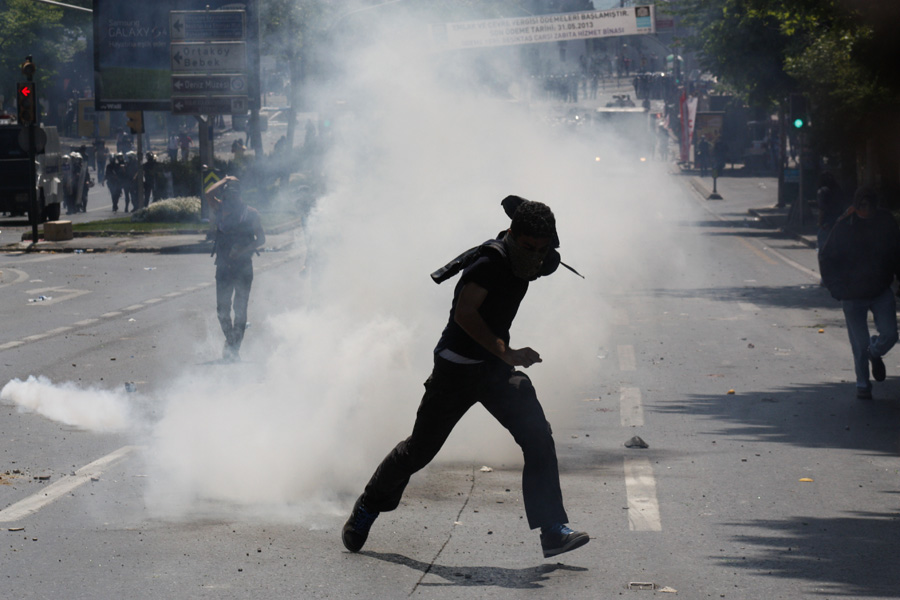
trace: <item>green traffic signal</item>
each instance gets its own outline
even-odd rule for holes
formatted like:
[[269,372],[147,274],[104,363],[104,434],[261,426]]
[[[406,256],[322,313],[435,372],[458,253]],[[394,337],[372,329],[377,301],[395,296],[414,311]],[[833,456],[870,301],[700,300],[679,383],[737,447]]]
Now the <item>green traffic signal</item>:
[[799,129],[803,128],[805,124],[804,119],[800,118],[796,118],[793,122],[793,124],[796,129]]

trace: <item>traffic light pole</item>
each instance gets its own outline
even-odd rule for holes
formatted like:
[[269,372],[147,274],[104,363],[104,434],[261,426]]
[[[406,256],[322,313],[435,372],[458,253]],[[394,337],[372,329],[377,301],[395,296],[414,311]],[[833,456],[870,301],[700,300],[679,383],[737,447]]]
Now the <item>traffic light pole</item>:
[[[32,243],[29,249],[36,248],[38,241],[38,226],[40,219],[36,185],[36,169],[35,165],[36,151],[36,134],[35,129],[38,119],[39,106],[36,96],[36,85],[31,90],[34,109],[31,120],[27,125],[28,129],[28,162],[30,219],[32,227]],[[21,68],[28,82],[32,83],[36,68],[30,56],[27,56]]]

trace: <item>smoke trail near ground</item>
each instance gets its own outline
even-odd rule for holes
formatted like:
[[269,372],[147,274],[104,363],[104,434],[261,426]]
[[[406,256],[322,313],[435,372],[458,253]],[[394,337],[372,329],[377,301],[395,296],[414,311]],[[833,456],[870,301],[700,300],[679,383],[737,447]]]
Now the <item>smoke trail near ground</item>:
[[15,379],[7,383],[0,391],[0,400],[16,404],[24,411],[35,412],[55,421],[93,431],[110,432],[128,430],[133,424],[131,407],[122,394],[94,387],[83,388],[71,382],[55,385],[48,378],[29,376],[26,381]]

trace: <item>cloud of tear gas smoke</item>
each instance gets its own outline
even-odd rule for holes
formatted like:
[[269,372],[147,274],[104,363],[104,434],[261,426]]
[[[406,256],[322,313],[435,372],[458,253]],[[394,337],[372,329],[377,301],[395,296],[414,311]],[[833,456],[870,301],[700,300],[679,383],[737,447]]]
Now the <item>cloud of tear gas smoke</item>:
[[[334,141],[327,163],[330,193],[319,201],[307,223],[307,286],[303,306],[271,318],[271,355],[255,382],[191,380],[174,387],[150,456],[159,468],[148,497],[151,507],[176,511],[196,498],[217,498],[250,505],[323,501],[358,494],[381,458],[410,431],[432,359],[432,350],[447,319],[455,281],[436,286],[427,275],[462,251],[496,235],[510,224],[499,201],[511,193],[548,203],[556,213],[563,257],[588,277],[584,281],[562,268],[555,276],[533,283],[512,331],[513,346],[534,346],[545,361],[528,370],[555,430],[565,432],[582,400],[596,395],[597,355],[612,317],[607,303],[610,296],[644,283],[648,265],[677,262],[678,251],[656,220],[667,201],[663,163],[640,165],[624,139],[558,129],[546,117],[549,106],[528,97],[500,98],[463,83],[468,55],[457,55],[452,78],[433,68],[437,61],[413,41],[386,34],[375,45],[353,46],[343,65],[346,78],[323,92],[320,103],[333,119]],[[477,406],[462,421],[437,459],[487,464],[518,463],[522,456],[508,434]],[[254,297],[251,310],[265,314],[264,298]],[[525,81],[524,75],[503,74],[511,80]]]
[[[525,72],[497,73],[497,81],[514,81],[513,97],[499,97],[468,77],[478,54],[430,55],[420,40],[401,38],[396,31],[422,31],[422,25],[393,21],[389,32],[370,36],[376,42],[347,44],[348,55],[340,58],[344,76],[322,92],[319,103],[334,122],[333,143],[326,163],[329,193],[318,201],[305,227],[308,255],[301,302],[294,310],[270,315],[270,276],[258,275],[251,298],[251,320],[269,319],[248,332],[244,352],[248,362],[210,374],[177,375],[163,393],[165,406],[148,444],[148,506],[160,515],[190,514],[216,503],[274,513],[279,507],[316,512],[335,505],[343,510],[393,444],[408,435],[432,361],[432,350],[448,317],[455,280],[436,286],[427,275],[439,266],[509,226],[499,202],[510,193],[549,203],[557,218],[562,258],[587,277],[583,280],[561,267],[554,276],[533,283],[511,332],[513,347],[533,346],[545,361],[527,370],[558,436],[575,425],[572,417],[584,398],[597,396],[598,349],[607,343],[613,297],[637,286],[660,286],[662,278],[684,267],[678,247],[660,216],[673,210],[663,163],[638,164],[627,140],[590,128],[575,132],[553,125],[550,104],[528,88]],[[438,459],[495,465],[520,462],[522,456],[508,434],[477,406],[459,424]]]
[[8,382],[0,391],[0,400],[15,404],[23,411],[36,413],[65,424],[89,430],[107,432],[126,430],[131,426],[131,409],[123,396],[112,391],[92,387],[84,389],[71,382],[54,385],[48,378],[29,376],[26,381],[15,379]]

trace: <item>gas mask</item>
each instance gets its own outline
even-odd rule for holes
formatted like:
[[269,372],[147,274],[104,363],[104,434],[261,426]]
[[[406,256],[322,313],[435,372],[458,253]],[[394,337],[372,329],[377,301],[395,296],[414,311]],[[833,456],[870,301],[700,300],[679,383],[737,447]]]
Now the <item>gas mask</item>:
[[549,248],[541,250],[532,251],[522,248],[513,238],[512,234],[507,234],[503,240],[513,273],[516,277],[529,281],[536,279],[541,272],[541,268]]

